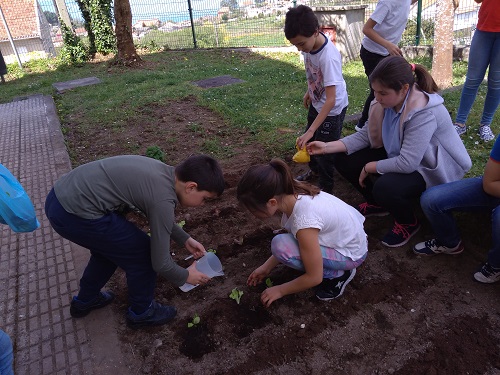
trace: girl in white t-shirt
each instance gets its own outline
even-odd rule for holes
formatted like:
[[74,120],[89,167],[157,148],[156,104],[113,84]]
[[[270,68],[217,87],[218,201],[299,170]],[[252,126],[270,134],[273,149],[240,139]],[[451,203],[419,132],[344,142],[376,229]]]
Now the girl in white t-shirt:
[[320,191],[318,187],[293,179],[291,171],[286,163],[279,159],[274,159],[269,164],[251,166],[246,172],[238,184],[237,199],[257,218],[267,218],[278,212],[282,213],[282,224],[289,233],[281,234],[274,237],[271,243],[272,256],[262,265],[252,272],[247,281],[247,285],[256,285],[264,280],[275,266],[282,263],[296,270],[305,271],[302,275],[286,283],[268,288],[261,295],[262,302],[267,307],[276,300],[286,295],[299,292],[316,286],[316,296],[321,300],[330,300],[341,296],[347,284],[353,279],[357,268],[367,257],[367,238],[363,228],[364,217],[355,209],[333,195]]

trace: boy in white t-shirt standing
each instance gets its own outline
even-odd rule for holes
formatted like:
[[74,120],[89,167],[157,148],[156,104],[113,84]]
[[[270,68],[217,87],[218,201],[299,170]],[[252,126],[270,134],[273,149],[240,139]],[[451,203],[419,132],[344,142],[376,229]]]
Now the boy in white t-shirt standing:
[[[410,10],[410,6],[418,0],[379,0],[374,11],[363,27],[364,38],[363,38],[360,52],[360,56],[365,70],[365,73],[368,78],[379,62],[386,57],[392,55],[398,55],[402,56],[402,52],[398,45],[406,26]],[[370,93],[365,102],[362,114],[356,126],[358,132],[365,124],[368,118],[368,113],[370,104],[374,98],[374,93],[370,86]]]
[[[337,48],[319,29],[319,23],[311,8],[301,5],[289,10],[286,15],[284,31],[286,38],[303,53],[308,87],[303,99],[304,107],[309,108],[307,125],[305,133],[297,139],[297,146],[302,149],[308,141],[318,140],[327,141],[334,141],[340,138],[344,119],[348,104],[346,85],[342,73],[342,58]],[[319,176],[319,185],[322,190],[328,193],[332,192],[333,186],[334,154],[314,155],[309,165],[312,171],[296,178],[300,180],[308,180],[315,171]]]

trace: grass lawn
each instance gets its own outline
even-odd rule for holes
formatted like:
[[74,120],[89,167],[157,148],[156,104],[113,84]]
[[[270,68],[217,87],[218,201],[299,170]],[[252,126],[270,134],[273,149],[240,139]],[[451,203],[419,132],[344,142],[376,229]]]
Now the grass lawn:
[[[25,64],[25,71],[20,71],[16,64],[10,65],[6,84],[1,86],[1,102],[7,102],[16,97],[40,93],[54,96],[63,130],[68,126],[77,124],[84,132],[86,128],[98,126],[113,131],[120,131],[141,109],[150,105],[160,105],[168,100],[194,96],[203,105],[222,115],[229,125],[239,128],[247,128],[268,151],[269,157],[289,155],[293,152],[296,136],[302,132],[305,125],[307,112],[302,106],[302,98],[306,88],[304,68],[297,53],[254,53],[230,50],[188,50],[160,52],[144,55],[145,65],[141,68],[135,69],[111,67],[106,61],[88,63],[80,67],[59,66],[56,60],[37,60]],[[482,85],[468,122],[472,126],[463,139],[475,165],[469,175],[481,175],[493,142],[483,144],[475,133],[479,122],[486,89]],[[349,94],[348,115],[360,112],[368,91],[368,84],[360,60],[344,64],[343,71]],[[80,78],[95,76],[102,80],[102,84],[83,87],[58,95],[52,87],[52,83]],[[220,75],[229,75],[246,81],[239,84],[216,88],[202,89],[191,82]],[[460,98],[460,89],[443,93],[447,107],[454,119]],[[455,62],[453,84],[460,86],[463,82],[467,67],[466,62]],[[498,112],[492,126],[495,135],[500,131]],[[353,124],[345,124],[344,135],[353,133]],[[416,61],[430,68],[430,59]],[[139,121],[148,121],[142,117]]]

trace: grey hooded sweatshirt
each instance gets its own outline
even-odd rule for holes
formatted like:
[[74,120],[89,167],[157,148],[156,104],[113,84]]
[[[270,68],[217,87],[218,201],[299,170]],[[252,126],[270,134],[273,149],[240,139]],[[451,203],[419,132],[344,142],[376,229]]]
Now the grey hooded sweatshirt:
[[[460,180],[471,167],[472,163],[465,146],[456,131],[448,111],[443,104],[444,100],[440,95],[423,92],[415,83],[400,117],[400,154],[394,157],[377,161],[377,172],[383,174],[392,172],[406,174],[418,171],[424,178],[427,188],[444,183]],[[371,103],[368,123],[360,131],[339,140],[346,146],[347,155],[368,147],[375,148],[383,147],[382,132],[382,123],[385,109],[375,100]]]

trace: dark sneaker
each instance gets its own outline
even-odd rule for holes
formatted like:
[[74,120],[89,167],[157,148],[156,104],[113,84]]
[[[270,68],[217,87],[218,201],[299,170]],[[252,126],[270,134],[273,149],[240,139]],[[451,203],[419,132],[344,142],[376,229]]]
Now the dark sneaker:
[[343,293],[345,288],[349,282],[353,279],[356,273],[356,268],[351,270],[345,270],[343,275],[341,277],[330,279],[323,279],[322,283],[317,287],[316,292],[316,297],[321,300],[326,301],[340,297]]
[[482,283],[494,283],[498,281],[500,281],[500,268],[496,268],[492,267],[489,263],[485,263],[479,271],[474,274],[474,279]]
[[389,213],[385,208],[367,203],[366,201],[365,203],[359,204],[357,208],[360,213],[367,218],[367,217],[376,216],[385,216],[389,214]]
[[454,125],[455,129],[456,130],[458,135],[461,135],[466,133],[467,129],[466,125],[464,124],[455,123]]
[[91,301],[87,302],[83,302],[79,300],[75,295],[70,305],[70,313],[72,317],[76,318],[80,318],[85,316],[89,314],[93,310],[101,308],[111,303],[115,296],[115,294],[109,291],[103,292],[102,290],[99,295]]
[[440,254],[455,255],[462,253],[464,249],[464,247],[461,241],[454,247],[448,247],[443,245],[436,239],[432,239],[427,241],[416,244],[413,249],[414,253],[421,255],[428,255],[428,256]]
[[156,301],[152,301],[151,305],[144,313],[137,315],[129,308],[126,314],[126,319],[128,327],[135,329],[143,327],[152,326],[162,325],[167,323],[171,321],[176,315],[176,311],[175,307],[166,305],[162,305]]
[[318,174],[310,170],[305,173],[296,177],[295,179],[298,181],[310,181],[318,177]]
[[416,219],[414,224],[400,224],[394,221],[394,226],[392,230],[386,234],[382,240],[382,244],[388,247],[399,247],[404,245],[410,240],[413,235],[417,233],[420,228],[420,225]]

